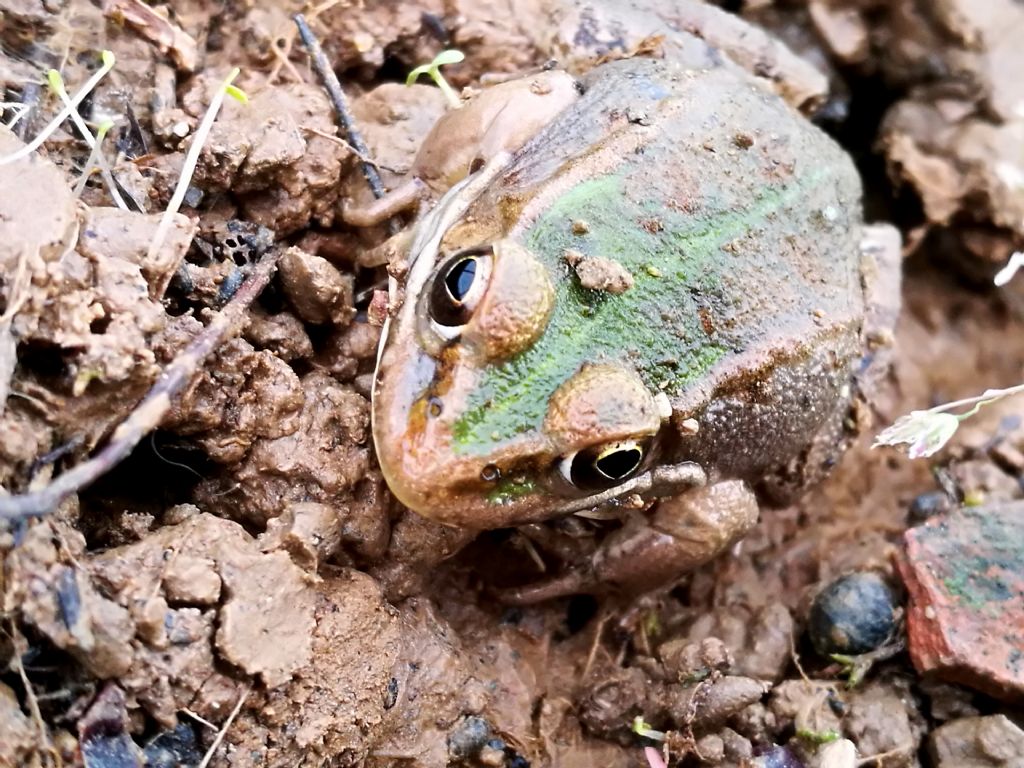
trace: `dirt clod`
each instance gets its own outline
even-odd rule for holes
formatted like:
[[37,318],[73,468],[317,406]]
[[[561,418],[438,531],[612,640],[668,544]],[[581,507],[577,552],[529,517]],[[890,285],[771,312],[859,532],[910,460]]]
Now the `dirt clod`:
[[985,717],[971,717],[952,721],[935,730],[930,737],[929,749],[936,768],[1010,768],[1019,764],[1021,755],[1024,755],[1024,732],[1003,715],[992,715]]

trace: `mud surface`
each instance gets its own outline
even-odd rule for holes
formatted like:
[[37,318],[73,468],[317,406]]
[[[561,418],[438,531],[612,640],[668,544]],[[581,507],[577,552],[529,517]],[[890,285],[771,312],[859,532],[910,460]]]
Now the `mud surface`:
[[[577,72],[591,54],[539,0],[319,3],[170,3],[2,0],[0,6],[1,157],[16,152],[61,110],[44,73],[57,68],[72,95],[96,71],[105,48],[118,62],[78,109],[92,127],[114,120],[103,147],[123,208],[89,160],[89,148],[68,120],[36,151],[0,169],[0,488],[14,495],[45,486],[105,444],[170,362],[231,299],[268,247],[282,249],[277,274],[237,331],[194,374],[169,413],[120,466],[42,519],[0,525],[0,766],[196,766],[209,754],[210,766],[651,766],[645,746],[684,766],[1018,766],[1024,764],[1024,712],[1015,701],[916,673],[903,647],[902,607],[887,645],[848,666],[818,654],[806,631],[811,604],[824,585],[851,571],[875,571],[904,599],[893,561],[907,528],[962,501],[974,505],[1024,498],[1024,398],[1008,399],[983,410],[930,462],[870,448],[875,429],[912,410],[1020,382],[1024,360],[1024,282],[993,288],[992,277],[1024,240],[1024,6],[1013,0],[805,0],[725,4],[789,45],[757,37],[759,77],[844,143],[863,173],[869,219],[896,223],[904,236],[905,278],[891,374],[878,384],[859,439],[828,479],[791,507],[770,511],[734,550],[659,593],[559,599],[521,608],[501,603],[499,589],[543,579],[609,528],[583,519],[474,536],[432,524],[401,508],[389,495],[373,454],[368,399],[383,314],[389,227],[358,218],[373,198],[294,31],[290,15],[304,9],[338,72],[385,186],[400,186],[446,102],[434,85],[401,86],[407,72],[449,46],[464,51],[466,62],[446,69],[454,86],[478,90],[558,59]],[[228,99],[201,152],[180,212],[151,248],[207,105],[234,66],[249,104]],[[614,260],[571,260],[584,285],[613,293],[627,291],[634,278]],[[737,56],[749,41],[733,16],[718,17],[705,39]],[[628,52],[647,55],[660,44],[637,35]],[[703,18],[701,8],[671,20],[687,29]]]

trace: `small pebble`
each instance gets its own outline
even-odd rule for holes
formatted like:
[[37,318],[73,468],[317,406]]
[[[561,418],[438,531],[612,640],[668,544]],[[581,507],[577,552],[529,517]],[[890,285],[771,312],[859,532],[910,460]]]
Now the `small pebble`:
[[491,739],[491,729],[487,720],[477,717],[467,717],[455,726],[449,734],[448,741],[449,752],[452,758],[459,759],[466,759],[476,757]]
[[871,572],[858,572],[841,577],[827,586],[817,595],[810,610],[808,630],[814,648],[822,655],[839,654],[854,655],[866,653],[879,647],[891,638],[895,630],[897,608],[892,590],[879,575]]
[[916,525],[924,522],[931,517],[948,512],[952,509],[952,502],[947,494],[942,491],[932,491],[920,494],[912,500],[908,510],[908,520],[911,525]]
[[172,768],[176,766],[198,764],[202,758],[201,746],[192,727],[186,723],[181,723],[172,730],[163,732],[159,734],[146,744],[144,751],[144,757],[146,768]]
[[772,746],[762,750],[758,750],[759,754],[752,760],[751,765],[754,768],[807,768],[796,756],[791,750],[783,746]]

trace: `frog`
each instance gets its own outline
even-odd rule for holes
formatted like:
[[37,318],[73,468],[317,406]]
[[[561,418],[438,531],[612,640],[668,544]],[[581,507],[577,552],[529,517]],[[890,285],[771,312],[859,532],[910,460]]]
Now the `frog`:
[[578,93],[526,138],[465,163],[466,173],[417,224],[390,289],[391,311],[382,333],[372,390],[372,433],[380,469],[393,495],[416,515],[468,533],[515,526],[524,529],[569,516],[621,520],[588,557],[554,576],[504,594],[508,602],[532,602],[590,590],[638,591],[666,584],[728,550],[756,524],[763,508],[790,503],[827,474],[852,440],[867,370],[877,370],[898,304],[898,236],[863,222],[861,181],[852,160],[837,143],[742,67],[696,36],[681,33],[673,56],[629,56],[601,62],[579,77]]

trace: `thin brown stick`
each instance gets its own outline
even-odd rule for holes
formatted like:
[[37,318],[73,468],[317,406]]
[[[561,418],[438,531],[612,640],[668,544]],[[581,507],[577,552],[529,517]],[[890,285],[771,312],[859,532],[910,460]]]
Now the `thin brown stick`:
[[287,40],[286,47],[278,46],[278,40],[274,40],[271,44],[271,50],[277,61],[268,76],[269,82],[273,83],[278,77],[282,68],[288,71],[295,81],[299,83],[305,82],[302,77],[289,57],[294,36]]
[[[378,169],[374,163],[364,159],[369,157],[370,153],[357,127],[347,98],[333,69],[316,37],[302,13],[293,16],[300,38],[307,50],[311,64],[321,81],[333,105],[347,141],[354,147],[359,158],[362,172],[375,198],[382,198],[386,193]],[[390,234],[396,234],[402,227],[396,219],[390,219],[387,223]]]
[[55,748],[50,737],[48,728],[41,714],[37,697],[23,665],[22,657],[27,651],[27,642],[12,619],[10,635],[14,649],[11,665],[18,674],[25,691],[26,702],[36,728],[41,750],[46,752],[58,767],[63,763],[60,754]]
[[611,617],[611,613],[606,610],[602,610],[601,616],[599,617],[595,627],[592,641],[581,677],[585,680],[589,675],[595,661],[598,652],[601,648],[601,640],[604,628]]
[[167,366],[145,397],[127,418],[116,428],[107,445],[94,456],[61,475],[41,490],[20,495],[0,496],[0,520],[16,520],[45,515],[53,510],[65,499],[93,482],[119,464],[149,432],[156,428],[171,408],[173,400],[186,386],[205,360],[236,328],[249,306],[260,294],[269,282],[282,252],[274,247],[257,263],[251,276],[242,285],[231,300],[178,356]]
[[887,761],[891,757],[905,757],[911,754],[915,751],[915,745],[912,741],[883,752],[861,758],[856,762],[857,766],[867,766],[874,761],[876,768],[880,768],[883,761]]

